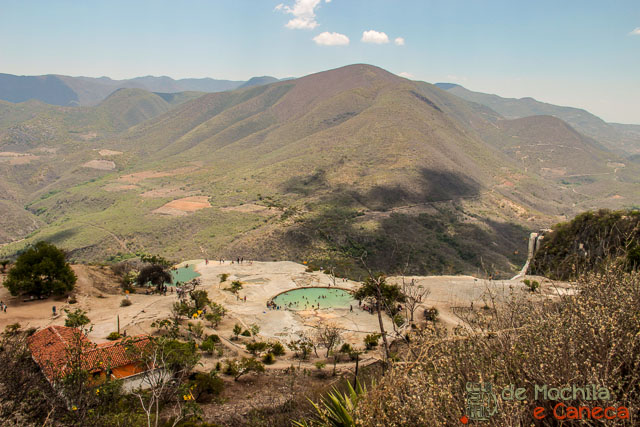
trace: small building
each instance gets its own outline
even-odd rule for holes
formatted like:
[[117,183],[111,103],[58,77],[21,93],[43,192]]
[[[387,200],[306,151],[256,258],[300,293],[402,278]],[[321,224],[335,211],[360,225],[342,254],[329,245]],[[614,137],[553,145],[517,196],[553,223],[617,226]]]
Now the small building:
[[38,365],[49,382],[53,385],[71,371],[74,366],[87,370],[92,377],[94,382],[98,384],[108,379],[123,379],[125,389],[131,389],[141,385],[140,374],[145,372],[145,367],[141,362],[141,356],[147,346],[152,344],[148,336],[139,336],[98,344],[91,342],[80,329],[62,326],[50,326],[36,332],[28,338],[27,342],[33,358]]

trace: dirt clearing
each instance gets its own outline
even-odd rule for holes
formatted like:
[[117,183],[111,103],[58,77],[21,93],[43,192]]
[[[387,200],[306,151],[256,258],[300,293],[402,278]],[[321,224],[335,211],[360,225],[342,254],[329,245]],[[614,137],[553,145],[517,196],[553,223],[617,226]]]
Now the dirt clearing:
[[159,172],[161,171],[144,171],[126,175],[121,176],[118,181],[134,184],[138,183],[147,179],[159,178],[173,176],[193,172],[198,169],[198,166],[188,166],[180,168],[169,171]]
[[113,170],[117,167],[116,166],[114,162],[109,160],[92,160],[82,165],[82,167],[100,170]]
[[192,196],[172,201],[153,211],[153,213],[175,216],[179,216],[186,215],[187,213],[211,207],[207,196]]
[[120,151],[109,150],[107,149],[102,149],[97,152],[102,156],[111,156],[120,155],[124,153]]

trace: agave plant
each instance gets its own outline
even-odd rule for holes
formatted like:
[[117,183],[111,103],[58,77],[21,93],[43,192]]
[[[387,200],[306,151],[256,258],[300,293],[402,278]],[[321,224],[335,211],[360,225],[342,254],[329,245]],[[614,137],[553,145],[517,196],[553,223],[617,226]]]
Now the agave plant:
[[347,384],[347,391],[343,394],[334,387],[319,403],[311,402],[315,409],[317,414],[316,419],[308,421],[306,420],[292,422],[295,427],[309,427],[313,426],[322,427],[355,427],[354,414],[356,408],[359,400],[367,391],[365,387],[357,380],[355,390],[349,381]]

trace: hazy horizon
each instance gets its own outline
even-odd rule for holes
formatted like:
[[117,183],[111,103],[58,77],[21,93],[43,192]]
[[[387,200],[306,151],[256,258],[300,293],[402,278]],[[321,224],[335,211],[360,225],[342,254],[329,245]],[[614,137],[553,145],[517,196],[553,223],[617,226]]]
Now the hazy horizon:
[[414,80],[457,83],[471,90],[512,98],[532,97],[543,102],[585,109],[610,122],[640,123],[640,87],[636,74],[640,64],[640,3],[622,0],[614,5],[543,1],[532,4],[516,4],[506,1],[493,1],[482,4],[444,1],[328,0],[274,0],[261,2],[195,1],[180,3],[143,1],[132,3],[117,1],[106,3],[45,2],[37,1],[26,3],[5,1],[0,19],[0,72],[19,75],[55,74],[92,77],[106,76],[116,80],[144,76],[168,76],[175,79],[207,77],[228,80],[246,80],[253,76],[298,77],[355,63],[368,63]]

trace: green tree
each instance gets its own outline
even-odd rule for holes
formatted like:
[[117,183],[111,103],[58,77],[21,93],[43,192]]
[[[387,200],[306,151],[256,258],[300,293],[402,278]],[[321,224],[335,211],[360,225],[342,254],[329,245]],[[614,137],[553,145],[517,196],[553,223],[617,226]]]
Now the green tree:
[[190,293],[190,296],[195,305],[196,310],[201,310],[207,305],[211,304],[210,298],[209,300],[207,291],[203,290],[195,290]]
[[205,319],[211,323],[212,327],[217,327],[219,323],[227,312],[227,310],[221,305],[214,302],[210,302],[209,305],[211,311],[205,315]]
[[164,267],[169,267],[173,264],[171,262],[163,257],[156,255],[141,254],[140,259],[142,262],[154,265],[160,265]]
[[369,271],[369,275],[363,284],[354,294],[354,298],[367,301],[375,307],[378,316],[380,332],[384,343],[385,353],[387,360],[390,355],[389,346],[386,332],[384,328],[381,311],[385,310],[392,317],[395,313],[395,307],[397,302],[404,302],[404,296],[397,285],[388,284],[384,275],[378,274],[373,274]]
[[172,283],[172,277],[166,266],[158,264],[151,264],[143,267],[138,276],[137,281],[138,285],[143,286],[149,284],[155,285],[157,289],[161,289],[165,283]]
[[232,332],[233,332],[234,335],[236,340],[237,340],[239,335],[242,331],[242,329],[241,325],[237,324],[235,324]]
[[239,281],[233,281],[231,284],[231,285],[230,289],[232,293],[236,294],[242,289],[243,289],[242,283]]
[[264,372],[265,369],[263,364],[255,358],[248,358],[244,357],[239,361],[235,360],[231,360],[227,361],[226,373],[233,376],[235,381],[236,381],[242,376],[251,372]]
[[67,309],[63,309],[67,315],[67,317],[65,320],[65,326],[70,327],[79,327],[90,323],[90,319],[86,316],[87,312],[81,309],[77,309],[72,312]]
[[41,241],[21,254],[9,272],[7,280],[3,284],[13,296],[22,294],[40,296],[53,294],[62,295],[73,290],[77,279],[70,266],[66,261],[64,252],[51,244]]

